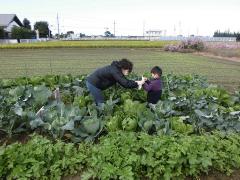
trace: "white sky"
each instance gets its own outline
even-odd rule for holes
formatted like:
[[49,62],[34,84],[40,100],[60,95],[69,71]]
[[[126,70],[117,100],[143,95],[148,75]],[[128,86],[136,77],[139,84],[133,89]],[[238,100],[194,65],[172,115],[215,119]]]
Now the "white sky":
[[224,31],[230,29],[230,31],[240,31],[240,0],[166,0],[40,0],[0,0],[0,14],[9,14],[13,13],[17,15],[21,21],[25,18],[29,19],[32,25],[39,20],[48,21],[51,26],[50,28],[55,34],[57,31],[57,13],[59,14],[60,32],[64,32],[72,30],[76,33],[84,33],[88,35],[99,35],[104,33],[106,26],[113,34],[114,19],[116,23],[116,35],[143,35],[143,30],[156,29],[166,30],[168,35],[174,35],[174,25],[175,27],[175,34],[192,35],[190,34],[207,35],[212,36],[215,30],[220,29],[218,30]]

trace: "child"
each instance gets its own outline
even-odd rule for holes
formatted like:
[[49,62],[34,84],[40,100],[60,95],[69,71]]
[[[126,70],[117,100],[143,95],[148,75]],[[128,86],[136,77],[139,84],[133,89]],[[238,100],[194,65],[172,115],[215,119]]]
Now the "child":
[[147,100],[148,104],[158,104],[156,103],[160,100],[162,92],[162,80],[161,82],[162,69],[160,67],[156,66],[154,67],[153,67],[151,71],[152,77],[154,79],[150,80],[147,80],[147,78],[143,78],[143,83],[145,80],[145,83],[143,84],[143,88],[146,92],[147,90]]

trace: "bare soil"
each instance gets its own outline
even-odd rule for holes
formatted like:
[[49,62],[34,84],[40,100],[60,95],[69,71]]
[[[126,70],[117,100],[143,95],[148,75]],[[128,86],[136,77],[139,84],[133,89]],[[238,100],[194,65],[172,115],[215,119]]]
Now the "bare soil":
[[227,57],[211,54],[213,53],[205,52],[196,52],[193,54],[195,54],[206,57],[214,58],[224,60],[236,62],[239,62],[240,64],[240,57]]

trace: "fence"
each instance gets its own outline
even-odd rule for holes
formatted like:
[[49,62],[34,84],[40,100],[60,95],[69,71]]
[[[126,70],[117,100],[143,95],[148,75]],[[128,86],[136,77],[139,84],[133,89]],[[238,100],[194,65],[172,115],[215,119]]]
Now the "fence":
[[85,37],[79,38],[81,37],[74,37],[64,38],[61,40],[134,40],[157,41],[180,41],[195,38],[199,39],[206,42],[236,42],[236,37],[191,37],[173,36],[121,36],[111,37],[97,36],[94,36],[90,37]]
[[[51,40],[48,38],[42,38],[38,39],[20,39],[20,43],[32,43],[41,42],[45,42]],[[17,44],[18,42],[18,40],[16,39],[0,39],[0,44]]]
[[17,39],[0,39],[0,44],[14,44],[18,43]]
[[20,39],[20,43],[31,43],[42,42],[46,42],[50,40],[49,38],[42,38],[38,39]]
[[166,41],[172,40],[176,40],[178,41],[185,40],[193,38],[201,39],[200,40],[208,42],[208,41],[211,42],[236,42],[236,37],[159,37],[159,40],[168,40]]
[[[190,38],[197,38],[203,41],[208,42],[236,42],[236,38],[234,37],[191,37],[171,36],[161,36],[157,37],[153,36],[135,36],[131,37],[127,36],[107,37],[99,36],[93,36],[91,37],[85,37],[79,38],[81,37],[75,37],[63,38],[60,40],[65,40],[69,41],[74,40],[72,41],[83,40],[124,40],[149,41],[179,41],[186,40]],[[38,39],[20,39],[20,43],[30,43],[43,42],[50,41],[50,39],[48,38],[42,38]],[[17,39],[0,39],[0,44],[14,44],[18,43]]]

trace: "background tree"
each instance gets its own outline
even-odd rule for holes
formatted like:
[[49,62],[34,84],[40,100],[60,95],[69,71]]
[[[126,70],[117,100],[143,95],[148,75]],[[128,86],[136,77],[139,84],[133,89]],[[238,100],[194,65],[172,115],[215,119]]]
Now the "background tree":
[[67,35],[66,33],[67,37],[71,37],[71,35],[74,35],[74,31],[67,31]]
[[4,39],[5,37],[5,32],[3,28],[1,26],[0,29],[0,39]]
[[81,38],[87,36],[83,33],[80,33],[80,36]]
[[239,43],[240,39],[240,33],[237,33],[236,35],[236,39]]
[[61,38],[67,38],[67,34],[63,33],[62,33],[58,36]]
[[109,31],[107,31],[103,34],[107,37],[113,37],[114,35]]
[[224,32],[219,31],[221,30],[216,30],[218,31],[215,31],[213,37],[236,37],[236,41],[240,41],[240,32],[235,32],[231,33],[229,30]]
[[74,31],[67,31],[67,34],[70,35],[70,34],[74,34]]
[[38,28],[39,32],[39,37],[42,38],[46,38],[50,35],[49,34],[48,22],[44,21],[38,21],[40,22],[36,22],[34,25],[34,30],[37,30]]
[[240,32],[235,32],[231,33],[229,30],[227,31],[222,32],[218,30],[214,32],[214,36],[212,37],[237,37],[239,33]]
[[31,39],[35,36],[35,32],[30,30],[23,27],[18,27],[16,26],[12,28],[12,35],[11,35],[13,39]]
[[27,29],[31,30],[31,28],[30,21],[26,18],[24,18],[23,23],[23,27],[25,27]]

